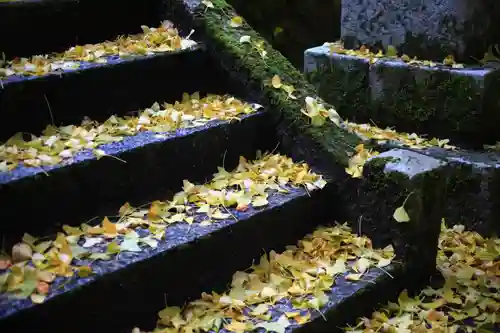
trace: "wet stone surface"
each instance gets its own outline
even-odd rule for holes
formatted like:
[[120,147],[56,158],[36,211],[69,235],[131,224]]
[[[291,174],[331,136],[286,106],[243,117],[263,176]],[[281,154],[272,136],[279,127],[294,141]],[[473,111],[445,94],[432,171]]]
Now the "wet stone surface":
[[448,225],[461,224],[465,225],[468,230],[474,230],[485,236],[490,236],[494,234],[500,234],[500,154],[495,152],[465,151],[460,150],[452,151],[439,148],[428,148],[417,152],[446,161],[450,168],[445,191],[446,199],[443,216]]
[[[268,120],[266,112],[260,111],[243,116],[240,122],[212,121],[203,126],[162,133],[143,132],[133,136],[126,137],[121,141],[103,145],[98,148],[108,155],[98,159],[91,150],[82,151],[62,164],[44,168],[20,167],[8,173],[0,173],[0,200],[4,205],[0,213],[0,220],[11,222],[0,224],[0,234],[5,235],[4,242],[8,244],[22,236],[24,232],[43,235],[59,224],[73,224],[104,213],[111,207],[119,206],[128,200],[133,205],[148,202],[156,199],[156,195],[167,195],[178,189],[184,179],[202,182],[224,162],[226,168],[235,167],[240,155],[252,158],[258,149],[270,150],[276,146],[271,131],[273,126]],[[26,211],[20,216],[18,209],[20,204]],[[118,157],[121,161],[112,157]]]
[[[54,332],[129,332],[134,325],[153,328],[159,311],[164,307],[167,299],[169,305],[181,305],[190,300],[197,299],[202,291],[223,292],[235,271],[245,269],[261,256],[262,251],[282,251],[288,245],[292,244],[325,221],[331,221],[330,212],[318,209],[325,206],[328,193],[324,190],[309,192],[302,188],[287,187],[288,194],[269,192],[269,206],[258,208],[250,207],[246,212],[240,212],[233,208],[227,208],[232,217],[225,220],[214,220],[210,225],[199,225],[206,218],[206,214],[194,213],[194,224],[178,223],[167,226],[164,240],[159,241],[156,249],[139,242],[141,252],[122,252],[110,260],[96,260],[91,263],[88,259],[77,260],[76,265],[91,265],[95,274],[88,277],[58,278],[52,283],[49,295],[42,305],[33,305],[29,299],[10,299],[5,294],[0,296],[0,311],[1,325],[11,325],[13,333],[30,331],[35,329]],[[111,239],[87,249],[93,253],[103,253]],[[86,311],[66,311],[71,304],[77,304]],[[150,234],[147,229],[135,228],[141,238]],[[119,236],[114,240],[121,244],[123,237]],[[386,274],[375,270],[375,276]],[[118,322],[109,318],[123,318]],[[75,322],[81,323],[75,328]],[[91,317],[91,322],[84,319]]]
[[493,143],[500,139],[496,125],[500,120],[498,110],[500,106],[500,96],[497,92],[497,88],[500,84],[500,68],[481,67],[458,69],[447,67],[431,67],[420,65],[410,65],[400,60],[383,59],[371,64],[364,58],[339,54],[331,54],[327,45],[306,50],[305,55],[305,71],[310,80],[319,90],[320,96],[337,107],[340,115],[352,121],[367,123],[373,121],[380,127],[397,126],[397,131],[413,133],[427,134],[432,137],[449,138],[455,143],[467,147],[481,147],[485,143]]
[[498,35],[500,24],[497,0],[476,1],[460,0],[428,0],[420,1],[406,0],[402,1],[382,0],[361,0],[357,1],[343,0],[341,14],[341,37],[348,48],[358,47],[362,44],[378,47],[392,45],[402,52],[412,56],[416,56],[433,60],[441,60],[449,54],[453,54],[461,61],[471,61],[473,57],[481,59],[488,46],[499,42]]
[[[446,183],[447,171],[446,162],[411,151],[400,149],[391,149],[368,161],[364,168],[364,178],[357,182],[356,194],[349,209],[355,230],[364,234],[371,238],[376,247],[393,244],[397,254],[405,263],[407,270],[415,280],[415,284],[422,283],[434,272],[436,263],[437,245],[445,197],[443,191]],[[403,206],[410,218],[410,222],[397,222],[393,217],[394,210]]]
[[338,113],[352,121],[361,122],[367,122],[370,118],[369,97],[370,99],[369,78],[369,60],[361,57],[339,54],[331,54],[328,46],[323,45],[318,47],[307,49],[304,54],[304,71],[308,79],[318,90],[318,94],[326,101],[335,106]]

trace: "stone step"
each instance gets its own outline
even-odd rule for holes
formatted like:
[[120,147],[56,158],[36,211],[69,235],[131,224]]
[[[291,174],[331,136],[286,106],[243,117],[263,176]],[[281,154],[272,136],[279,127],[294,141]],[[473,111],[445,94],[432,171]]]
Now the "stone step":
[[48,124],[63,125],[79,123],[85,116],[102,122],[114,113],[122,115],[158,101],[179,99],[184,91],[191,92],[200,91],[218,93],[235,93],[235,84],[229,84],[226,76],[222,75],[203,51],[201,46],[194,46],[188,49],[128,59],[121,59],[117,57],[111,57],[106,64],[94,63],[83,63],[80,68],[64,70],[60,73],[26,77],[15,75],[1,78],[3,87],[0,97],[0,113],[5,120],[0,126],[0,139],[5,140],[17,132],[40,133]]
[[[266,112],[247,104],[249,114],[237,114],[241,121],[214,117],[212,121],[208,121],[191,128],[179,128],[170,132],[156,133],[144,130],[129,136],[124,135],[121,141],[109,142],[109,135],[104,133],[104,138],[108,140],[93,149],[78,149],[72,152],[73,156],[63,159],[56,164],[36,167],[23,165],[31,160],[22,160],[13,170],[0,172],[0,199],[3,207],[0,211],[0,221],[11,221],[0,225],[0,233],[9,239],[25,232],[41,235],[60,223],[70,224],[92,218],[128,200],[135,204],[142,204],[154,199],[159,194],[166,195],[177,189],[185,178],[201,181],[218,165],[225,162],[227,167],[232,167],[240,155],[250,156],[258,149],[270,150],[276,146],[273,124]],[[37,153],[37,157],[44,154],[40,149]],[[44,142],[51,139],[50,135],[45,137]],[[90,142],[98,142],[98,137]]]
[[0,36],[1,52],[5,53],[8,59],[18,56],[26,56],[64,51],[68,47],[76,44],[81,45],[114,38],[125,33],[140,32],[140,25],[156,26],[163,19],[164,13],[161,1],[134,2],[124,7],[122,1],[114,0],[104,1],[88,0],[15,0],[0,2],[0,31],[9,31]]
[[446,190],[446,202],[444,206],[443,217],[448,225],[465,225],[468,230],[473,230],[484,236],[500,235],[500,197],[498,193],[500,186],[500,152],[456,150],[449,150],[438,147],[429,148],[416,150],[421,154],[435,158],[447,163],[450,167]]
[[[483,150],[483,143],[497,140],[497,132],[494,127],[497,116],[495,111],[500,103],[500,97],[494,91],[500,77],[500,69],[486,67],[473,69],[445,68],[436,69],[422,64],[408,65],[399,60],[381,60],[374,56],[368,57],[358,56],[353,52],[346,54],[330,53],[328,45],[307,50],[305,57],[309,62],[306,71],[310,80],[320,89],[320,95],[336,106],[341,116],[359,123],[369,123],[361,134],[372,133],[370,138],[376,137],[386,125],[393,127],[400,133],[418,133],[419,139],[408,139],[408,134],[389,133],[378,137],[375,141],[381,143],[382,149],[404,146],[447,163],[450,167],[445,208],[443,216],[449,224],[462,224],[484,235],[498,234],[500,230],[498,206],[500,198],[496,195],[500,177],[500,152]],[[445,89],[437,84],[448,78],[469,82],[471,89]],[[447,149],[434,144],[421,144],[417,142],[430,133],[427,139],[432,137],[452,139]],[[424,82],[431,79],[432,88],[418,90],[417,82]],[[379,125],[378,134],[373,130],[378,127],[372,124]],[[398,135],[403,141],[398,142]]]
[[[101,260],[91,256],[73,260],[72,265],[80,267],[90,265],[94,273],[89,276],[57,277],[50,285],[50,291],[43,303],[32,303],[33,297],[20,299],[6,298],[7,294],[0,295],[0,329],[13,333],[37,330],[56,332],[123,332],[135,325],[148,325],[155,322],[156,311],[164,306],[166,301],[177,304],[193,299],[205,290],[224,290],[233,272],[247,267],[265,251],[273,249],[281,251],[285,245],[293,243],[318,226],[322,221],[331,220],[336,209],[324,209],[332,195],[329,184],[322,183],[320,176],[311,174],[301,174],[304,164],[293,164],[281,155],[273,155],[259,166],[242,160],[237,170],[242,177],[251,168],[260,174],[276,167],[286,173],[290,179],[289,185],[282,185],[288,192],[283,193],[267,188],[268,203],[257,206],[257,202],[237,208],[216,205],[218,212],[212,211],[210,222],[200,223],[207,220],[207,213],[191,211],[186,211],[184,218],[194,217],[194,223],[177,223],[173,220],[160,221],[157,216],[162,216],[161,204],[154,203],[140,213],[135,213],[126,205],[121,208],[120,224],[114,224],[113,235],[109,234],[109,220],[108,228],[97,232],[106,232],[112,237],[126,226],[134,231],[142,238],[164,232],[165,238],[158,241],[157,246],[147,245],[151,242],[140,242],[140,250],[135,252],[127,245],[119,245],[122,250],[117,256]],[[77,236],[83,232],[65,228],[66,235],[61,232],[52,246],[58,246],[59,257],[67,252],[63,249],[80,237],[79,245],[85,246],[82,242],[95,232],[85,231],[85,236]],[[93,253],[110,253],[110,243],[123,237],[119,237],[101,241],[88,249]],[[240,179],[238,175],[228,178],[221,169],[211,184],[217,188],[216,183],[224,179]],[[193,193],[192,184],[184,183],[184,193]],[[78,257],[76,248],[71,244],[70,257]],[[180,202],[184,202],[179,193],[175,198],[178,212]],[[254,180],[256,184],[265,183],[265,177]],[[202,196],[200,206],[207,202]],[[26,267],[24,271],[26,282],[28,274]],[[101,233],[92,237],[104,238]],[[137,226],[139,218],[143,227]],[[26,236],[23,241],[30,243]],[[144,218],[137,217],[146,214]]]
[[443,138],[450,138],[459,145],[480,148],[483,144],[496,142],[500,137],[495,125],[500,118],[497,111],[500,105],[500,95],[495,92],[500,82],[500,68],[482,66],[467,68],[454,68],[450,66],[430,66],[424,62],[414,63],[407,63],[399,59],[380,58],[370,53],[336,53],[331,51],[328,44],[305,50],[305,71],[311,81],[319,90],[321,96],[327,101],[337,106],[337,110],[344,118],[361,123],[374,123],[381,127],[396,126],[399,131],[412,132]]
[[[260,327],[265,328],[269,331],[290,332],[337,332],[341,328],[355,322],[358,316],[367,315],[381,301],[393,299],[401,288],[400,284],[403,280],[403,265],[398,263],[382,264],[380,269],[376,260],[372,261],[368,256],[377,250],[364,251],[368,238],[356,236],[345,231],[345,226],[339,227],[326,226],[319,228],[295,245],[288,246],[286,252],[273,251],[265,255],[249,269],[234,273],[230,289],[221,294],[211,293],[212,289],[207,289],[200,299],[181,308],[169,307],[159,312],[158,332],[178,324],[180,330],[192,327],[195,331],[201,327],[206,331],[231,332],[241,327],[240,331],[250,332]],[[145,331],[150,331],[157,325],[152,321],[145,326],[136,325]],[[357,274],[353,267],[360,267],[358,261],[363,254],[368,255],[361,260],[366,268],[360,268]],[[351,247],[357,254],[347,260],[341,255],[345,252],[351,254]],[[333,252],[335,246],[344,247],[344,251]],[[310,275],[304,272],[310,267]],[[140,332],[138,328],[131,332]],[[351,245],[354,238],[356,245]]]

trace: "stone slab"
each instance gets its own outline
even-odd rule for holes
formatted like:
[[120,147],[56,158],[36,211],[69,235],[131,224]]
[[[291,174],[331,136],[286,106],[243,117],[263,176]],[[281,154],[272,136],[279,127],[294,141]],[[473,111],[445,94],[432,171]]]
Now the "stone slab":
[[[8,58],[60,52],[76,44],[80,45],[111,40],[122,34],[139,33],[141,25],[157,26],[162,19],[161,11],[162,5],[162,0],[154,0],[134,3],[124,6],[120,0],[111,0],[104,2],[97,0],[14,0],[0,3],[0,31],[9,31],[0,35],[0,55],[3,51]],[[112,17],[119,17],[121,20],[111,20]]]
[[400,60],[381,60],[370,66],[370,104],[373,110],[372,118],[380,126],[397,126],[398,130],[405,132],[427,134],[432,137],[449,138],[458,145],[481,148],[483,144],[496,142],[500,137],[497,125],[500,120],[500,95],[497,90],[500,85],[500,69],[481,67],[460,69],[419,66],[410,65]]
[[449,166],[449,175],[446,186],[446,197],[443,216],[448,226],[460,224],[465,225],[467,229],[476,231],[482,235],[488,237],[500,234],[500,153],[494,152],[451,151],[440,148],[429,148],[419,151],[419,153],[446,161]]
[[[379,247],[393,244],[399,258],[405,264],[407,273],[414,279],[415,285],[427,282],[428,277],[434,273],[436,264],[437,245],[443,211],[445,195],[444,191],[448,174],[448,169],[446,162],[408,150],[398,149],[391,149],[368,161],[364,168],[364,179],[353,179],[351,183],[351,203],[347,208],[349,220],[353,222],[353,228],[359,233],[365,234],[371,238],[375,247]],[[410,222],[397,222],[393,217],[394,210],[403,205],[410,218]]]
[[227,77],[222,76],[205,55],[200,45],[191,49],[154,55],[124,59],[115,56],[108,58],[108,63],[104,64],[82,62],[80,68],[64,70],[60,72],[36,77],[14,75],[1,79],[0,100],[0,115],[3,120],[0,124],[0,142],[18,132],[39,133],[49,124],[61,125],[78,124],[86,116],[93,120],[102,121],[114,114],[123,115],[127,112],[150,106],[155,102],[178,100],[184,92],[220,92],[234,94],[235,84],[229,84]]
[[369,121],[370,117],[369,98],[370,100],[369,77],[369,59],[360,57],[342,54],[332,54],[326,44],[318,47],[307,49],[304,54],[304,71],[308,80],[317,88],[319,95],[326,101],[334,105],[337,111],[341,115],[352,121],[363,123]]
[[383,0],[361,0],[357,1],[343,0],[341,14],[341,37],[347,48],[355,48],[364,45],[377,47],[392,45],[403,53],[425,59],[436,60],[441,60],[451,53],[460,61],[471,62],[474,58],[481,59],[487,50],[488,46],[500,42],[499,36],[500,26],[500,8],[497,0],[472,1],[464,0],[426,0],[422,1],[406,0],[401,1]]
[[101,214],[105,214],[109,208],[119,206],[128,200],[135,206],[155,200],[159,196],[167,196],[181,186],[183,179],[202,182],[219,166],[223,164],[228,168],[235,167],[241,155],[251,158],[258,149],[269,151],[276,147],[273,127],[266,112],[261,111],[244,117],[239,122],[215,121],[199,127],[182,129],[159,136],[152,132],[143,132],[134,136],[126,137],[121,141],[103,145],[98,147],[108,155],[120,158],[124,163],[111,157],[97,158],[90,150],[82,151],[62,164],[43,168],[27,167],[20,167],[10,172],[0,173],[0,201],[2,205],[0,212],[0,235],[4,236],[4,246],[12,245],[11,240],[16,241],[26,232],[37,235],[50,235],[58,224],[77,224]]
[[[51,286],[51,292],[44,303],[37,305],[26,299],[6,299],[4,294],[0,296],[0,325],[2,332],[21,333],[36,331],[57,333],[120,332],[130,332],[135,325],[149,330],[155,326],[158,311],[166,304],[181,306],[187,301],[195,299],[203,292],[221,292],[225,290],[234,272],[246,269],[265,252],[273,250],[280,252],[319,226],[322,222],[333,219],[332,210],[323,210],[330,195],[327,186],[322,190],[309,193],[305,188],[289,188],[289,194],[274,193],[269,196],[269,205],[262,208],[250,208],[244,213],[230,207],[231,218],[215,222],[207,226],[198,225],[207,217],[198,213],[193,224],[181,223],[173,224],[167,227],[165,237],[155,249],[143,245],[141,253],[123,252],[113,259],[91,263],[95,273],[88,277],[58,278]],[[360,282],[358,287],[342,288],[349,294],[363,287],[368,290],[373,289],[373,284]],[[392,280],[381,271],[368,275],[379,279]],[[93,251],[102,251],[112,239],[97,246]],[[91,260],[83,259],[77,265],[88,265]],[[137,230],[141,237],[145,236],[146,230]]]
[[310,80],[319,90],[321,97],[336,106],[341,116],[359,123],[374,123],[381,127],[396,127],[398,131],[413,133],[426,134],[432,137],[448,138],[457,144],[467,147],[480,148],[486,143],[493,143],[500,139],[496,124],[500,122],[500,95],[497,91],[500,84],[500,69],[494,67],[454,68],[442,66],[432,67],[418,64],[409,64],[397,59],[380,59],[371,65],[366,58],[330,53],[327,45],[305,50],[305,71]]

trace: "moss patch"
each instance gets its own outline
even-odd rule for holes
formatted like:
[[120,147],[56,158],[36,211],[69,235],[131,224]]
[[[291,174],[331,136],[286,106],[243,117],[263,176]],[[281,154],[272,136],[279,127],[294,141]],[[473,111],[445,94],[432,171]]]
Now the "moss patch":
[[482,125],[492,121],[496,122],[498,117],[486,112],[488,106],[484,105],[484,77],[455,71],[428,69],[403,65],[390,61],[373,64],[370,68],[371,96],[372,113],[375,121],[384,126],[397,125],[400,130],[405,131],[430,134],[441,137],[450,137],[456,142],[478,146],[486,142],[488,135],[486,128]]
[[369,60],[363,58],[335,54],[332,58],[325,55],[316,55],[309,51],[306,51],[306,77],[317,89],[320,96],[330,103],[336,106],[338,112],[344,117],[352,121],[360,123],[365,123],[370,121],[369,93],[369,78],[368,74],[369,66]]
[[[183,17],[189,20],[189,25],[198,31],[210,52],[233,77],[250,89],[256,91],[263,104],[270,102],[272,115],[278,121],[281,134],[289,136],[293,144],[305,139],[315,152],[313,158],[320,158],[331,163],[347,165],[348,155],[360,141],[358,137],[339,128],[330,122],[320,127],[313,127],[310,123],[309,119],[302,114],[301,110],[306,96],[316,96],[316,92],[313,86],[306,81],[304,76],[291,65],[289,61],[268,43],[245,22],[240,27],[231,27],[228,20],[237,15],[233,8],[223,0],[212,0],[214,8],[206,8],[199,0],[170,0],[169,4],[175,9],[184,13]],[[270,80],[275,74],[281,77],[283,83],[294,86],[296,90],[295,94],[296,100],[289,98],[286,92],[265,85],[266,80]],[[250,36],[252,43],[248,44],[243,44],[239,41],[242,36]],[[266,57],[261,57],[262,51],[266,51]],[[328,109],[333,106],[325,105]]]

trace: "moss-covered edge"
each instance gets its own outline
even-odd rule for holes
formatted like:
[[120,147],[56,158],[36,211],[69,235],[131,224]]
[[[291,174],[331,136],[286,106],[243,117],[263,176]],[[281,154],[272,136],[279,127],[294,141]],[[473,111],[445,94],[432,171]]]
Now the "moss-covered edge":
[[[321,156],[314,157],[338,164],[346,165],[350,155],[356,145],[361,142],[358,136],[338,127],[330,121],[320,127],[312,126],[308,117],[301,112],[306,96],[317,97],[317,93],[313,86],[307,82],[303,74],[298,71],[282,54],[277,51],[244,21],[240,27],[232,27],[229,23],[230,19],[238,15],[232,7],[225,0],[212,0],[213,8],[209,8],[199,0],[166,0],[178,19],[180,14],[183,19],[188,21],[189,26],[196,30],[209,51],[232,76],[250,89],[257,91],[264,102],[269,100],[270,108],[274,119],[280,122],[278,128],[285,129],[288,136],[297,137],[306,137]],[[294,94],[298,99],[291,99],[285,91],[268,86],[264,83],[271,79],[274,75],[278,75],[284,84],[291,85],[295,88]],[[240,43],[241,36],[250,36],[251,43]],[[263,50],[267,53],[265,59],[260,55]],[[334,107],[325,103],[326,108]]]
[[[325,55],[321,56],[315,55],[309,57],[314,58],[315,68],[305,73],[306,79],[315,86],[320,96],[337,107],[339,114],[349,120],[361,123],[366,122],[370,122],[371,117],[369,81],[369,60],[364,58],[345,56],[331,58]],[[343,61],[343,65],[338,64]]]

